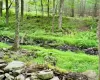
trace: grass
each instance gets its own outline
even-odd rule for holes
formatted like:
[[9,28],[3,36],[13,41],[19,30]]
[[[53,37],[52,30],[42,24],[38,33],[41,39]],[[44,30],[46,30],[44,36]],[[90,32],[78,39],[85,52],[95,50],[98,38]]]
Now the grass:
[[[43,19],[40,15],[36,16],[35,16],[30,13],[26,13],[24,17],[24,22],[23,26],[20,26],[20,36],[24,36],[25,34],[25,38],[34,40],[38,39],[43,40],[48,40],[57,41],[55,42],[59,45],[63,44],[67,44],[76,46],[81,47],[97,47],[98,43],[96,35],[96,27],[97,25],[96,20],[91,18],[91,17],[84,18],[80,18],[74,17],[76,18],[67,17],[63,17],[63,25],[64,33],[59,30],[58,29],[58,16],[55,17],[55,22],[54,33],[51,32],[52,21],[52,17],[50,17],[44,16]],[[64,69],[68,71],[78,72],[82,72],[88,70],[95,70],[98,74],[98,57],[96,56],[87,55],[81,52],[77,52],[77,53],[69,51],[66,51],[66,52],[54,49],[46,49],[42,47],[37,46],[33,45],[35,46],[26,45],[28,46],[21,46],[21,48],[25,49],[32,50],[38,54],[38,57],[35,59],[34,59],[30,56],[24,56],[12,55],[13,58],[9,58],[7,55],[3,58],[8,61],[8,62],[13,60],[16,56],[17,57],[19,61],[20,60],[30,64],[31,63],[37,62],[38,63],[44,63],[44,56],[51,52],[54,54],[52,55],[56,57],[58,61],[57,62],[57,67]],[[9,25],[6,26],[5,22],[5,18],[4,17],[0,17],[0,35],[8,36],[12,38],[14,37],[15,23],[15,18],[14,13],[11,12],[10,14]],[[9,48],[10,46],[4,43],[0,42],[0,48]],[[86,28],[86,30],[83,29]]]
[[[51,52],[53,53],[53,56],[57,58],[57,63],[56,67],[58,67],[62,69],[64,69],[68,71],[78,72],[82,72],[88,70],[95,70],[98,74],[98,57],[96,56],[87,55],[83,53],[77,52],[79,53],[75,53],[70,51],[63,52],[65,51],[61,51],[54,49],[46,49],[42,47],[32,46],[28,45],[26,46],[20,46],[24,49],[26,49],[31,51],[31,50],[37,53],[38,55],[38,57],[37,58],[33,58],[30,56],[22,56],[22,57],[18,55],[12,55],[12,58],[10,58],[7,56],[6,56],[3,58],[9,62],[10,61],[11,61],[16,57],[19,59],[17,60],[23,61],[30,64],[33,63],[37,63],[35,62],[40,63],[44,63],[44,56]],[[8,47],[8,45],[5,45],[5,43],[3,47]],[[1,42],[0,45],[2,44]]]
[[9,48],[9,46],[7,44],[0,42],[0,48]]
[[[29,40],[31,39],[32,40],[42,40],[47,41],[51,40],[52,41],[56,41],[56,42],[58,45],[65,44],[73,45],[79,47],[86,47],[84,48],[91,47],[97,47],[98,42],[97,41],[96,34],[95,33],[90,31],[82,32],[76,33],[78,32],[75,33],[63,35],[59,34],[55,34],[47,33],[46,32],[41,30],[38,30],[32,33],[29,33],[24,37]],[[8,36],[12,38],[14,37],[14,32],[6,31],[2,31],[1,30],[0,35]],[[26,35],[24,33],[20,33],[20,36]]]
[[[54,29],[55,33],[52,33],[51,31],[52,21],[52,17],[47,18],[49,17],[45,16],[43,17],[39,16],[41,15],[35,16],[30,13],[26,13],[24,17],[24,19],[23,26],[20,26],[20,36],[22,36],[26,34],[25,38],[30,39],[36,40],[34,39],[49,40],[56,41],[58,45],[59,44],[67,44],[76,46],[81,47],[97,47],[98,42],[96,36],[96,27],[97,25],[96,20],[91,18],[91,17],[84,18],[80,18],[74,17],[76,18],[67,17],[63,17],[63,25],[62,25],[64,30],[66,31],[63,33],[57,29],[58,25],[58,16],[55,17],[55,25]],[[14,37],[15,22],[15,18],[14,13],[13,11],[10,15],[9,24],[7,27],[5,24],[5,18],[3,17],[1,17],[0,22],[0,35],[8,36],[13,37]],[[84,28],[84,27],[88,29],[89,30],[86,30],[80,31],[81,27]]]

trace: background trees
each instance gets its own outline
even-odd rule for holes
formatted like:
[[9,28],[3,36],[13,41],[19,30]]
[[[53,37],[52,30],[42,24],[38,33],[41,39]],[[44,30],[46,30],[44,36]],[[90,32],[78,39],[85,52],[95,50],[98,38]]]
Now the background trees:
[[4,1],[0,0],[0,16],[2,16],[2,14],[3,2]]

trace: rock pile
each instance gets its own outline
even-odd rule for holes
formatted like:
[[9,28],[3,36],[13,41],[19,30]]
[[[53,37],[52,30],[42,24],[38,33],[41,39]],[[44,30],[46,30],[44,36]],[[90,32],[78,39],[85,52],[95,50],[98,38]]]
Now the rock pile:
[[90,70],[91,71],[87,71],[82,73],[67,73],[61,74],[63,73],[58,73],[55,71],[45,67],[43,65],[39,65],[33,64],[29,66],[26,66],[24,62],[18,61],[13,61],[7,64],[5,61],[0,59],[0,80],[96,80],[96,73]]

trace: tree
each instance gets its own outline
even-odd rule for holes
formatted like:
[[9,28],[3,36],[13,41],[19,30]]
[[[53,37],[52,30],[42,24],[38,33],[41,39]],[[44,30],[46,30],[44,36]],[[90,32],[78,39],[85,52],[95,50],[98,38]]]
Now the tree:
[[56,3],[55,14],[57,14],[58,6],[58,2],[60,1],[56,0]]
[[95,0],[94,7],[93,16],[96,17],[97,17],[97,13],[98,7],[98,0]]
[[43,0],[41,0],[41,8],[42,18],[44,14],[43,7]]
[[71,17],[74,17],[74,0],[71,0]]
[[99,16],[98,28],[98,38],[99,42],[98,47],[99,59],[99,79],[97,80],[100,80],[100,18]]
[[21,0],[21,22],[23,22],[23,18],[24,12],[24,0]]
[[62,16],[63,8],[64,0],[60,0],[60,4],[59,13],[59,19],[58,23],[59,21],[58,25],[59,24],[58,28],[61,29],[62,29]]
[[36,17],[37,15],[37,9],[36,0],[34,0],[35,7],[36,13]]
[[15,37],[13,47],[12,47],[14,51],[17,51],[19,48],[19,0],[15,0],[15,8],[16,18],[16,22],[15,33]]
[[5,0],[6,4],[6,25],[8,25],[9,19],[9,11],[8,0]]
[[86,0],[80,0],[80,16],[82,16],[83,18],[85,11]]
[[[98,30],[97,28],[97,33],[99,44],[98,42],[98,47],[99,59],[99,71],[98,69],[99,73],[98,80],[100,80],[100,4],[99,5],[99,16],[98,27],[97,26]],[[100,2],[98,0],[99,4]]]
[[53,15],[52,26],[52,32],[54,32],[54,27],[55,15],[55,0],[53,0]]
[[0,0],[0,16],[2,16],[2,14],[3,2],[4,1]]
[[49,6],[50,2],[49,4],[50,1],[48,0],[48,6],[47,4],[48,7],[47,9],[48,15],[49,18]]

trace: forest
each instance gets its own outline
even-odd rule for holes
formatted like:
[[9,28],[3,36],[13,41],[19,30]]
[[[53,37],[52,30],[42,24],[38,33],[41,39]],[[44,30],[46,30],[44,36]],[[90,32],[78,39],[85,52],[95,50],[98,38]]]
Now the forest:
[[100,80],[100,0],[0,0],[0,80]]

